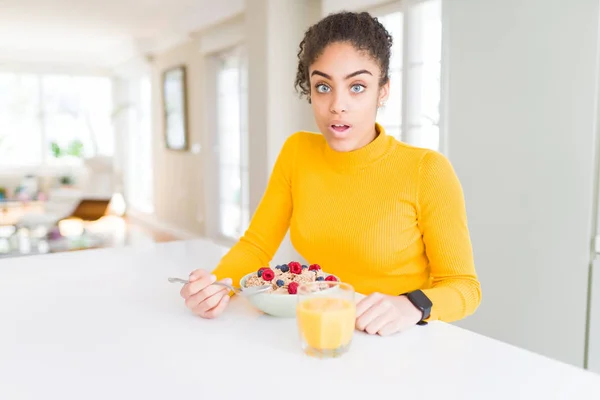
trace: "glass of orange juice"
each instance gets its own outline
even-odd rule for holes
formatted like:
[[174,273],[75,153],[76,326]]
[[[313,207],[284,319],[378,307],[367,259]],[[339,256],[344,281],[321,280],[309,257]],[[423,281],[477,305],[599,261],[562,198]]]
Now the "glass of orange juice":
[[297,322],[303,351],[308,355],[320,358],[328,358],[337,357],[348,351],[353,337],[355,326],[356,310],[353,287],[347,283],[332,281],[318,281],[299,285],[297,292]]

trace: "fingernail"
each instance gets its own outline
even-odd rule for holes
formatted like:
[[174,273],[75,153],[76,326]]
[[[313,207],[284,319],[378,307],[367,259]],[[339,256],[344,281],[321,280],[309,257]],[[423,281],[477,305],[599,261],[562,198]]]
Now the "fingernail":
[[210,281],[213,282],[215,282],[217,278],[216,277],[213,273],[210,277]]
[[231,278],[227,278],[223,280],[225,281],[224,282],[231,285],[232,284],[232,280]]

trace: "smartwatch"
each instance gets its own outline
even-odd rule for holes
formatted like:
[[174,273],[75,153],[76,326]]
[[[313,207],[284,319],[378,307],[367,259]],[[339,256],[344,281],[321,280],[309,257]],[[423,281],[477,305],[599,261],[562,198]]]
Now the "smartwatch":
[[405,294],[406,296],[416,308],[422,311],[423,315],[421,319],[417,324],[420,325],[424,325],[428,324],[424,320],[428,318],[431,313],[432,303],[430,299],[420,290],[416,290]]

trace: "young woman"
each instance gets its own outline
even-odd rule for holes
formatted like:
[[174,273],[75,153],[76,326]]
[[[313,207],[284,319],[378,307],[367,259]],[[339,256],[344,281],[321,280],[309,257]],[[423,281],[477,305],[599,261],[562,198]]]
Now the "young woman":
[[455,321],[473,313],[480,303],[481,292],[474,265],[462,189],[452,167],[445,157],[434,151],[408,146],[387,135],[383,128],[375,122],[377,111],[387,99],[390,85],[388,74],[392,40],[385,28],[367,13],[344,12],[330,15],[308,29],[300,46],[296,85],[311,104],[320,133],[298,132],[287,139],[276,162],[265,193],[247,231],[222,260],[212,274],[202,270],[192,271],[189,283],[180,290],[187,306],[200,317],[213,318],[221,314],[229,302],[227,291],[212,283],[218,279],[237,283],[242,276],[270,263],[288,229],[295,249],[310,263],[317,263],[326,271],[353,285],[357,292],[368,295],[357,304],[356,328],[371,334],[388,335],[430,320]]

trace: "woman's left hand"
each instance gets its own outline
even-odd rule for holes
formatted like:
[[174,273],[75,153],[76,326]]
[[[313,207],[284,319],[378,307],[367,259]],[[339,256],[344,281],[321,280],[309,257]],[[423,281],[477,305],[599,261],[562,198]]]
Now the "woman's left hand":
[[422,312],[414,306],[406,296],[391,296],[378,293],[374,293],[357,302],[356,317],[356,328],[369,334],[378,334],[382,336],[389,335],[405,330],[417,324],[422,318]]

